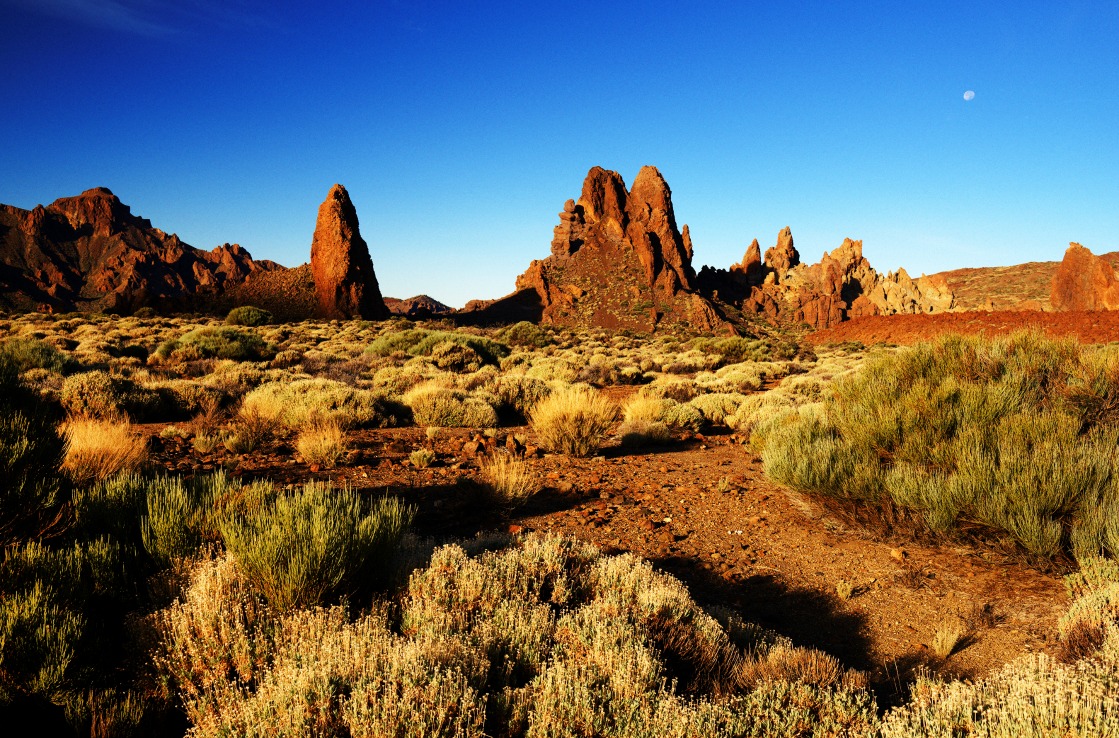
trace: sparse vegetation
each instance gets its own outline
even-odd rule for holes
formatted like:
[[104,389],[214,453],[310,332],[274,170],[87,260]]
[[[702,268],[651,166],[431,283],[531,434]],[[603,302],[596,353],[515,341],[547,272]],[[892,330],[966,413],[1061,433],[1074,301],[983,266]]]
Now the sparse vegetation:
[[252,306],[245,305],[233,308],[227,315],[225,322],[230,325],[255,327],[260,326],[267,325],[273,322],[273,315],[268,311]]
[[[929,735],[1109,735],[1119,724],[1113,690],[1119,679],[1119,570],[1115,563],[1119,353],[1029,336],[995,340],[949,339],[914,349],[819,349],[815,355],[788,342],[564,330],[521,324],[496,331],[394,321],[285,324],[243,329],[271,347],[260,359],[222,360],[180,343],[195,330],[226,327],[214,320],[183,317],[0,316],[0,662],[0,714],[45,714],[80,735],[181,735],[187,720],[193,735],[748,735],[913,738]],[[769,575],[769,537],[783,522],[752,486],[747,434],[771,473],[797,489],[857,501],[859,514],[919,515],[936,532],[979,531],[980,563],[993,535],[1018,541],[1047,567],[1080,566],[1067,580],[1071,602],[1049,656],[1029,655],[960,683],[934,674],[971,668],[986,639],[1003,637],[1001,616],[912,620],[928,647],[924,677],[886,687],[897,707],[879,711],[865,677],[826,654],[739,620],[730,610],[701,608],[684,585],[631,553],[608,557],[575,538],[522,532],[554,524],[617,550],[648,544],[661,566],[687,569],[694,584]],[[817,599],[844,615],[959,586],[922,565],[916,546],[900,572],[843,570],[844,578],[795,579],[805,598],[768,597],[766,606]],[[152,440],[148,471],[106,461],[135,447],[126,419],[176,421],[142,429]],[[684,524],[713,498],[743,510],[743,519]],[[306,482],[300,458],[353,481],[360,490]],[[422,508],[416,533],[406,532],[414,510],[382,494],[385,489]],[[722,466],[703,469],[700,445],[717,449]],[[495,529],[503,531],[445,545],[452,535]],[[148,362],[148,353],[177,340],[176,348]],[[540,488],[540,504],[513,510]],[[635,464],[646,464],[646,477],[626,476]],[[85,425],[100,448],[78,439]],[[711,587],[695,594],[721,602]]]

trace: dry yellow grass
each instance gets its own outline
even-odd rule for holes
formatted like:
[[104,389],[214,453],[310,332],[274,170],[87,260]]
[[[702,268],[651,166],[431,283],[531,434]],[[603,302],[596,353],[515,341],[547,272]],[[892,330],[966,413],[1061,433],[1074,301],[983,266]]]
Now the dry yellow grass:
[[147,458],[147,441],[134,432],[129,422],[120,420],[102,420],[86,418],[71,418],[62,426],[68,442],[67,452],[62,465],[67,474],[79,485],[103,480],[119,472],[136,470]]
[[297,450],[309,464],[316,464],[326,467],[333,467],[348,449],[343,428],[340,423],[332,419],[319,419],[309,423],[299,433],[296,443]]
[[525,461],[505,453],[498,453],[482,461],[480,469],[488,493],[495,502],[508,506],[516,506],[521,504],[538,491],[538,486],[535,478]]
[[607,398],[586,385],[575,385],[556,391],[538,403],[531,414],[531,425],[543,447],[551,451],[579,457],[589,456],[597,451],[617,416],[617,407]]

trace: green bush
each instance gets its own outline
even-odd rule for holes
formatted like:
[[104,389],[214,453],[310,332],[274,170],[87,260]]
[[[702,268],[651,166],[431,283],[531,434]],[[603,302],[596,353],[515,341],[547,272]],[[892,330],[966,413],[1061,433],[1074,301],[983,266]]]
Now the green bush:
[[261,361],[271,359],[276,353],[276,349],[255,332],[229,326],[207,326],[193,329],[179,338],[166,341],[157,348],[155,356],[162,360],[229,359],[236,361]]
[[167,410],[166,398],[157,391],[146,388],[126,378],[112,376],[104,371],[96,370],[70,376],[63,383],[60,395],[60,401],[64,409],[70,414],[102,419],[114,419],[125,416],[138,420],[150,420],[158,417]]
[[507,345],[528,348],[544,348],[552,343],[552,337],[550,333],[536,324],[526,321],[522,321],[504,328],[496,336]]
[[246,305],[233,308],[227,315],[225,323],[231,325],[255,327],[273,323],[273,316],[269,311],[253,306]]
[[77,363],[55,347],[39,339],[18,337],[14,337],[0,341],[0,362],[7,362],[19,373],[33,369],[44,369],[61,373],[69,370]]
[[242,413],[255,413],[261,417],[281,424],[293,429],[298,428],[315,418],[335,420],[344,427],[392,427],[406,423],[409,418],[408,409],[399,403],[373,391],[358,389],[337,381],[326,379],[302,379],[289,382],[269,382],[249,392],[243,399]]
[[499,418],[496,409],[482,397],[469,394],[463,391],[432,384],[424,384],[413,388],[404,395],[403,400],[411,409],[416,425],[431,427],[454,427],[485,428],[497,426]]
[[252,515],[233,515],[221,523],[221,533],[226,546],[255,587],[266,597],[270,605],[282,612],[327,603],[340,597],[367,591],[371,583],[385,581],[393,552],[412,517],[413,512],[394,498],[383,498],[371,505],[350,489],[334,489],[328,484],[311,483],[292,492],[280,494]]
[[367,347],[366,352],[378,356],[389,356],[400,351],[412,356],[431,356],[436,347],[448,342],[469,348],[479,356],[483,363],[497,365],[501,359],[509,354],[509,349],[506,345],[485,337],[471,334],[449,331],[441,331],[416,328],[397,332],[388,333],[377,338]]
[[1030,553],[1049,558],[1067,550],[1083,557],[1106,551],[1119,556],[1119,462],[1114,451],[1119,435],[1119,412],[1111,412],[1111,397],[1119,397],[1119,384],[1106,378],[1119,378],[1119,356],[1025,332],[1001,339],[946,337],[932,343],[868,359],[862,371],[836,379],[827,400],[786,413],[755,430],[768,474],[800,490],[858,500],[885,501],[921,513],[931,530],[947,531],[966,519],[1009,533]]

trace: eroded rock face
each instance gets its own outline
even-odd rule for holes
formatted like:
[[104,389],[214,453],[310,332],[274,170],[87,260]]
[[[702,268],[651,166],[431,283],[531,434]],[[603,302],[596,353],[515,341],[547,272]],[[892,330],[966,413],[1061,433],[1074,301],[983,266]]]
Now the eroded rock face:
[[152,227],[149,220],[136,216],[108,188],[94,188],[75,197],[61,198],[52,204],[27,210],[0,204],[0,304],[9,309],[25,310],[129,312],[145,305],[166,310],[196,309],[199,301],[209,299],[259,274],[281,268],[272,262],[254,261],[248,251],[235,244],[224,244],[207,253],[184,243],[177,236]]
[[619,173],[595,167],[588,172],[578,201],[567,200],[554,231],[550,257],[534,262],[516,281],[518,293],[532,290],[538,295],[542,322],[559,325],[594,326],[650,331],[663,324],[682,323],[703,331],[726,327],[711,303],[696,292],[691,240],[686,225],[682,231],[677,226],[668,185],[655,167],[642,167],[629,191]]
[[877,273],[863,255],[861,241],[846,239],[838,248],[824,254],[818,264],[801,264],[789,227],[779,233],[776,245],[766,250],[764,261],[757,261],[757,242],[752,243],[742,263],[734,265],[727,271],[706,268],[697,276],[701,290],[713,297],[726,301],[747,313],[762,314],[773,320],[807,324],[814,328],[825,328],[851,318],[878,314],[919,313],[950,310],[954,300],[944,280],[937,281],[924,277],[913,281],[904,270],[884,276]]
[[390,314],[380,292],[367,244],[360,234],[357,213],[345,188],[339,184],[334,184],[319,210],[311,248],[311,270],[316,292],[316,317],[335,319],[361,318],[373,320],[386,319]]
[[1119,309],[1119,278],[1111,264],[1078,243],[1071,242],[1052,282],[1050,302],[1053,309],[1059,311],[1084,310],[1110,310]]

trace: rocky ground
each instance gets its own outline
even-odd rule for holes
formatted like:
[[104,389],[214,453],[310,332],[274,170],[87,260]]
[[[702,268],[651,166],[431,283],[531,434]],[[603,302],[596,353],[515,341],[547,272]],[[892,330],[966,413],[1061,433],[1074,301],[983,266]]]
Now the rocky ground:
[[[554,531],[576,536],[611,552],[632,551],[685,581],[701,604],[733,608],[745,618],[840,657],[846,664],[867,671],[881,701],[888,704],[901,697],[916,671],[925,667],[946,675],[977,677],[1028,651],[1052,651],[1057,618],[1068,605],[1058,574],[1040,572],[1014,557],[958,542],[923,545],[899,532],[869,532],[843,522],[810,501],[765,479],[760,460],[738,435],[686,436],[658,448],[631,450],[612,443],[588,460],[536,453],[527,460],[542,490],[520,510],[499,510],[481,501],[474,482],[485,443],[500,444],[509,433],[533,443],[529,428],[504,429],[490,439],[464,430],[443,430],[432,440],[419,428],[352,431],[350,458],[334,470],[307,466],[284,444],[238,457],[221,450],[199,455],[186,440],[159,438],[162,425],[149,425],[155,465],[185,475],[223,468],[245,479],[268,478],[281,485],[324,479],[377,494],[397,494],[416,507],[419,534],[443,540],[486,532]],[[937,629],[960,625],[967,635],[946,661],[932,654]],[[408,454],[421,446],[435,450],[438,460],[429,468],[414,468]],[[838,593],[845,583],[854,590],[846,599]]]

